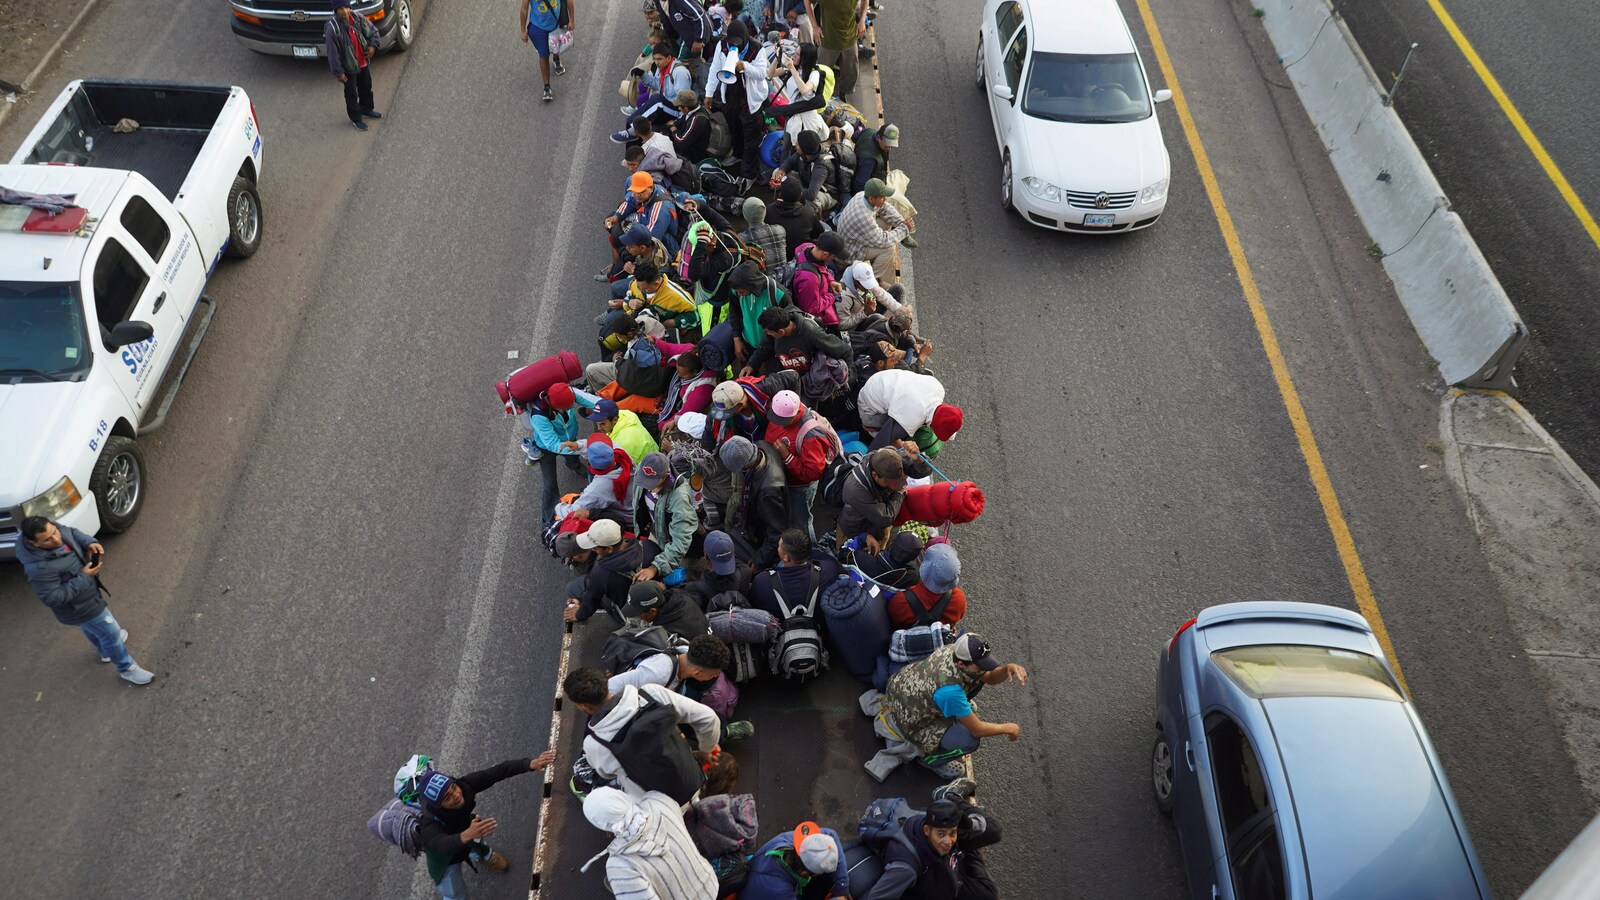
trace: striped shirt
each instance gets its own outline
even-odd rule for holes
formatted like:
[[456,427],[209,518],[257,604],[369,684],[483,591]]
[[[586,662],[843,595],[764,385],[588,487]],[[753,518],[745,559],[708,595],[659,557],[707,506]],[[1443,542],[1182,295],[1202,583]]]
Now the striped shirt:
[[630,834],[616,836],[609,847],[606,868],[606,884],[618,900],[714,900],[717,896],[717,878],[711,866],[694,845],[678,804],[669,797],[658,792],[649,792],[636,804],[645,821]]

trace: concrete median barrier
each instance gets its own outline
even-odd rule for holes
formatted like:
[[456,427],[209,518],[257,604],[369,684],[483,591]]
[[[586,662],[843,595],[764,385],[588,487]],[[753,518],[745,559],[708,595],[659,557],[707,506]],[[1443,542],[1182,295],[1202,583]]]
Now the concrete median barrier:
[[1336,169],[1413,324],[1447,382],[1471,387],[1512,388],[1512,367],[1526,339],[1527,329],[1460,218],[1450,210],[1448,199],[1400,118],[1386,102],[1385,89],[1336,11],[1324,0],[1258,0],[1263,23],[1285,70],[1318,131]]

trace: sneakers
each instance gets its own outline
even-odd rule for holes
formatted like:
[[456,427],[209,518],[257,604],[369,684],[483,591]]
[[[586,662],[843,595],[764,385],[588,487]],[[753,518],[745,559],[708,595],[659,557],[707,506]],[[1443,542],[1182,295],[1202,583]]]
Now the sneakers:
[[364,132],[369,130],[369,126],[363,121],[354,121],[352,124],[355,129]]
[[[125,643],[129,635],[128,631],[125,629],[121,629],[119,639],[121,642]],[[110,663],[111,661],[110,657],[104,656],[100,656],[100,663]]]
[[561,61],[559,54],[552,54],[551,59],[553,71],[557,75],[565,75],[566,69]]
[[908,234],[906,237],[901,240],[900,245],[910,249],[914,249],[918,247],[918,243],[914,237]]
[[632,105],[624,105],[619,108],[622,115],[632,117],[637,111],[637,107]]
[[490,855],[481,861],[490,870],[500,873],[503,873],[509,870],[509,861],[503,854],[498,851],[491,851]]
[[633,137],[631,129],[624,129],[612,133],[609,137],[612,142],[618,144],[624,144]]
[[871,59],[875,54],[875,50],[866,46],[863,42],[858,41],[858,46],[857,50],[859,59]]
[[755,727],[753,723],[747,720],[741,720],[728,723],[724,733],[726,739],[732,741],[746,740],[753,737],[755,733]]
[[376,119],[380,119],[384,116],[380,111],[373,110],[362,111],[361,115],[366,118]]
[[965,769],[959,757],[941,765],[932,765],[924,761],[919,760],[920,764],[942,778],[954,780],[963,778],[965,774]]
[[543,88],[542,100],[546,102],[553,101],[553,92],[550,85],[546,84]]
[[153,673],[146,670],[135,663],[129,670],[119,673],[119,677],[126,681],[136,685],[144,685],[150,683],[154,677]]
[[947,784],[934,789],[932,793],[932,800],[936,802],[943,799],[958,802],[965,801],[969,803],[976,794],[977,786],[974,780],[964,777],[959,777]]

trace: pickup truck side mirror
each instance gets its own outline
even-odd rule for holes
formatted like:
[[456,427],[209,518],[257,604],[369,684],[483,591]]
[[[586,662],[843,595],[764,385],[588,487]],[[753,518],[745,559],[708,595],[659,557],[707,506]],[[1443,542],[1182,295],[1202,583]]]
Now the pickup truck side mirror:
[[1009,86],[1002,84],[994,84],[991,89],[992,93],[997,97],[1007,102],[1011,102],[1014,97],[1013,91]]
[[139,343],[150,338],[153,334],[153,328],[148,322],[131,320],[119,323],[110,329],[108,342],[108,349],[116,349],[120,347]]

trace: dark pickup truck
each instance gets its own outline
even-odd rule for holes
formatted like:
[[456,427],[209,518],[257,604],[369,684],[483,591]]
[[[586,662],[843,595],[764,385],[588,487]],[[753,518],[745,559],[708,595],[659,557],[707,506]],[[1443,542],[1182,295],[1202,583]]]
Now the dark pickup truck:
[[[333,17],[332,0],[230,0],[233,32],[242,45],[257,52],[311,59],[325,57],[324,24]],[[352,0],[352,11],[369,19],[380,31],[383,50],[405,51],[414,41],[414,27],[411,0]]]

